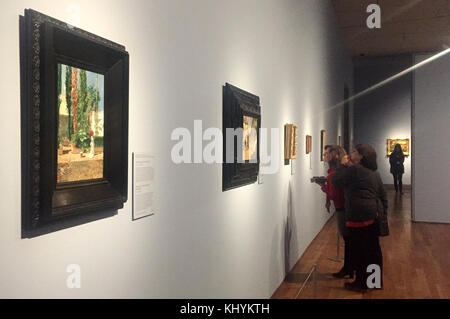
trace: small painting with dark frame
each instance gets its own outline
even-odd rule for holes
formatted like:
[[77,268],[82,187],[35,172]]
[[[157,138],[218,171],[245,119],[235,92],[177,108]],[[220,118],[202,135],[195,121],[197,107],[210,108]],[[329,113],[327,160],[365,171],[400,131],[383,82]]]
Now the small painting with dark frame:
[[259,132],[261,125],[261,110],[259,97],[227,83],[223,87],[223,139],[222,190],[224,191],[250,184],[255,183],[258,177],[260,160],[260,141]]
[[320,134],[321,138],[320,142],[321,144],[320,161],[324,161],[323,155],[324,155],[326,143],[326,130],[321,130]]
[[129,57],[125,47],[30,9],[20,18],[21,104],[22,171],[22,238],[29,238],[110,216],[115,215],[127,200],[128,138],[128,97]]

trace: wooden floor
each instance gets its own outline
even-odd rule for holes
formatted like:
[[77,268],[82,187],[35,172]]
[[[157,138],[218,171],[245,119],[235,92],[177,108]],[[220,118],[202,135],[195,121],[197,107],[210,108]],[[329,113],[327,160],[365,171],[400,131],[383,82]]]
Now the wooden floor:
[[[388,190],[389,204],[389,218],[390,236],[380,238],[382,248],[384,265],[384,289],[363,293],[352,292],[343,288],[345,279],[333,279],[330,274],[339,271],[342,266],[342,262],[335,262],[328,259],[336,255],[336,217],[332,218],[314,240],[271,298],[304,299],[314,297],[313,283],[309,281],[299,295],[299,289],[314,264],[317,264],[316,298],[323,299],[330,298],[334,299],[415,298],[450,298],[450,225],[446,224],[416,223],[411,222],[411,194],[409,190],[401,197],[396,195],[394,190]],[[343,254],[343,246],[340,250],[341,257]]]

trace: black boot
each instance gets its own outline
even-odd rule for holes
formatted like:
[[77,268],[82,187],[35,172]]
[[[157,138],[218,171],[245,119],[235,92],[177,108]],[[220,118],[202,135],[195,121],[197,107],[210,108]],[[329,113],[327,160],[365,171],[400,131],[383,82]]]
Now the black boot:
[[368,288],[366,283],[367,275],[366,273],[360,270],[361,271],[356,270],[358,271],[355,271],[355,280],[352,282],[346,282],[344,285],[345,289],[346,289],[357,292],[363,293],[368,291]]
[[335,273],[332,274],[333,277],[338,278],[340,279],[345,278],[353,279],[354,275],[354,272],[346,269],[344,268],[342,268],[339,272]]

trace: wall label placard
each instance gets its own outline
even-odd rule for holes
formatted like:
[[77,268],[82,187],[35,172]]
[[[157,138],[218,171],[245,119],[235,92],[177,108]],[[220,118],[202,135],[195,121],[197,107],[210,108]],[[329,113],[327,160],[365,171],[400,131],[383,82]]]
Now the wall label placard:
[[133,188],[132,219],[135,220],[149,216],[154,215],[154,191],[155,165],[155,160],[154,156],[148,153],[134,152],[133,155]]

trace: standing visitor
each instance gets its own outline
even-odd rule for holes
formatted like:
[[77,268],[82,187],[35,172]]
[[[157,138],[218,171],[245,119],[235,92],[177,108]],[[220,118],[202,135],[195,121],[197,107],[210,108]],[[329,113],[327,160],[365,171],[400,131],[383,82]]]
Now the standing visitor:
[[394,185],[396,192],[401,194],[399,195],[403,195],[402,186],[402,176],[404,173],[404,162],[405,156],[400,145],[401,144],[396,144],[394,148],[394,150],[389,157],[390,167],[390,171],[394,178]]
[[345,220],[349,236],[351,260],[356,273],[355,281],[345,283],[345,288],[351,290],[361,292],[367,291],[367,267],[372,264],[375,264],[382,268],[382,255],[381,248],[379,244],[379,228],[376,220],[378,215],[379,205],[379,183],[375,172],[377,169],[376,156],[376,152],[370,145],[364,144],[358,144],[352,151],[349,159],[347,155],[342,161],[342,166],[338,168],[332,178],[332,182],[335,187],[343,187],[345,192]]
[[[324,153],[324,160],[329,166],[327,181],[325,184],[319,184],[323,192],[327,195],[327,199],[332,200],[336,211],[339,233],[344,238],[345,246],[344,265],[340,271],[331,275],[337,278],[353,278],[354,272],[351,266],[350,249],[350,244],[348,238],[348,233],[345,224],[345,204],[344,189],[336,187],[331,183],[332,177],[341,165],[341,161],[347,154],[345,150],[341,147],[336,145],[333,145],[328,147]],[[330,209],[328,205],[326,209]]]

